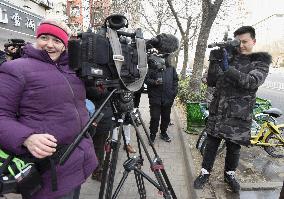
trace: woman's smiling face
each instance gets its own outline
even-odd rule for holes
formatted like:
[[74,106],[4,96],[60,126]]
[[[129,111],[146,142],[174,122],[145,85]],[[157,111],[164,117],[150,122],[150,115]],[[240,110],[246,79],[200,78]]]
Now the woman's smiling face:
[[53,61],[56,61],[65,50],[65,48],[64,44],[61,40],[54,36],[45,34],[41,34],[36,40],[36,48],[38,49],[47,51],[48,54]]

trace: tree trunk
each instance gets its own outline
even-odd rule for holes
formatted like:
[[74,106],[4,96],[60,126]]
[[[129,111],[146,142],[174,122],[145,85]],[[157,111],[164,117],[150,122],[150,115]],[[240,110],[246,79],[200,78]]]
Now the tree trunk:
[[204,62],[206,47],[207,49],[207,39],[208,41],[211,26],[209,27],[201,27],[196,47],[196,50],[194,60],[192,76],[191,76],[189,84],[189,88],[190,92],[192,92],[198,94],[200,93],[201,85],[201,80]]
[[206,47],[207,49],[207,43],[212,25],[217,15],[223,0],[215,0],[213,5],[209,0],[203,0],[202,3],[202,19],[201,26],[198,38],[194,60],[193,69],[193,73],[189,81],[189,88],[188,88],[191,93],[200,94],[201,88],[201,80],[204,62]]
[[181,79],[185,79],[186,77],[186,72],[188,61],[189,48],[188,39],[189,38],[185,37],[184,46],[184,50],[183,48],[184,52],[184,56],[183,65],[181,73]]

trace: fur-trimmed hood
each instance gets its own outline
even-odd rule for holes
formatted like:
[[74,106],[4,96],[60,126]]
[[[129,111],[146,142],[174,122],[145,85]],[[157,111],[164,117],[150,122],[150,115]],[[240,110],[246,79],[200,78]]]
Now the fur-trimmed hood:
[[272,58],[270,54],[266,52],[256,52],[258,53],[253,53],[249,55],[251,61],[260,61],[264,62],[269,65],[272,63]]

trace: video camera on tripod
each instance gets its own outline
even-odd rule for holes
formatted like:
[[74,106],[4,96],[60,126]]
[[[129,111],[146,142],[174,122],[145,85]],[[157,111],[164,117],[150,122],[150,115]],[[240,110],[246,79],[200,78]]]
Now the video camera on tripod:
[[[105,159],[106,170],[101,184],[100,194],[99,198],[103,198],[104,193],[106,193],[105,199],[116,198],[121,187],[129,172],[134,170],[139,191],[141,198],[145,198],[146,193],[143,180],[144,177],[157,188],[163,194],[165,198],[171,198],[176,199],[174,191],[168,178],[161,161],[152,143],[150,143],[156,157],[152,161],[135,122],[135,118],[133,108],[130,103],[133,97],[133,92],[138,91],[142,86],[149,67],[154,68],[164,67],[166,57],[177,49],[179,45],[178,40],[175,36],[168,34],[161,34],[150,40],[144,40],[142,32],[139,28],[132,33],[125,32],[119,29],[127,27],[129,22],[123,15],[115,14],[106,18],[103,26],[95,33],[90,31],[79,34],[77,39],[69,41],[68,45],[69,59],[69,65],[76,72],[79,77],[85,81],[87,86],[106,87],[110,92],[108,96],[105,100],[92,116],[86,125],[63,154],[60,159],[59,164],[63,165],[75,148],[86,134],[94,121],[98,123],[103,114],[101,112],[108,101],[111,101],[116,123],[119,128],[118,139],[110,144],[108,148],[111,152],[107,152]],[[120,142],[122,136],[125,144],[125,137],[123,131],[123,122],[128,114],[135,129],[140,155],[136,158],[128,158],[125,165],[126,170],[123,178],[112,197],[112,190],[117,158]],[[154,172],[158,182],[153,180],[143,172],[141,170],[143,160],[141,151],[142,146]],[[149,134],[138,109],[135,114],[137,114],[149,141]],[[108,163],[110,156],[112,156],[110,166]],[[104,186],[107,182],[106,192]],[[109,175],[105,174],[109,171]]]

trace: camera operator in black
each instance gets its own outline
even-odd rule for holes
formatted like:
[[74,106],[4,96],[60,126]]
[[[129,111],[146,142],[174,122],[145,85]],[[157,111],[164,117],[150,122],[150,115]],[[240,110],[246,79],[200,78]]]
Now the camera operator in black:
[[208,180],[216,157],[217,150],[222,139],[225,139],[227,151],[225,160],[224,177],[225,182],[231,187],[234,192],[240,191],[240,186],[235,176],[235,172],[239,162],[241,144],[247,147],[250,143],[250,129],[252,121],[252,114],[258,88],[264,82],[269,70],[269,66],[271,62],[271,56],[265,52],[253,53],[252,50],[255,43],[255,31],[253,27],[249,26],[242,26],[234,32],[234,37],[240,41],[240,45],[230,61],[227,52],[231,51],[227,48],[221,48],[217,50],[212,50],[210,56],[210,61],[207,79],[208,86],[216,87],[213,98],[209,108],[209,116],[206,128],[208,134],[208,138],[205,151],[203,158],[201,173],[194,182],[194,188],[198,189],[202,189],[204,185]]
[[[161,116],[161,122],[160,126],[161,138],[162,139],[167,142],[170,142],[171,140],[167,133],[167,129],[170,121],[171,108],[173,104],[175,98],[177,94],[178,84],[178,76],[176,70],[170,63],[171,56],[169,54],[164,58],[158,59],[157,58],[153,65],[151,62],[151,57],[148,62],[149,68],[147,75],[145,79],[145,83],[147,84],[148,95],[150,107],[150,138],[153,144],[158,130],[160,118]],[[158,65],[164,65],[165,67],[161,67]]]

